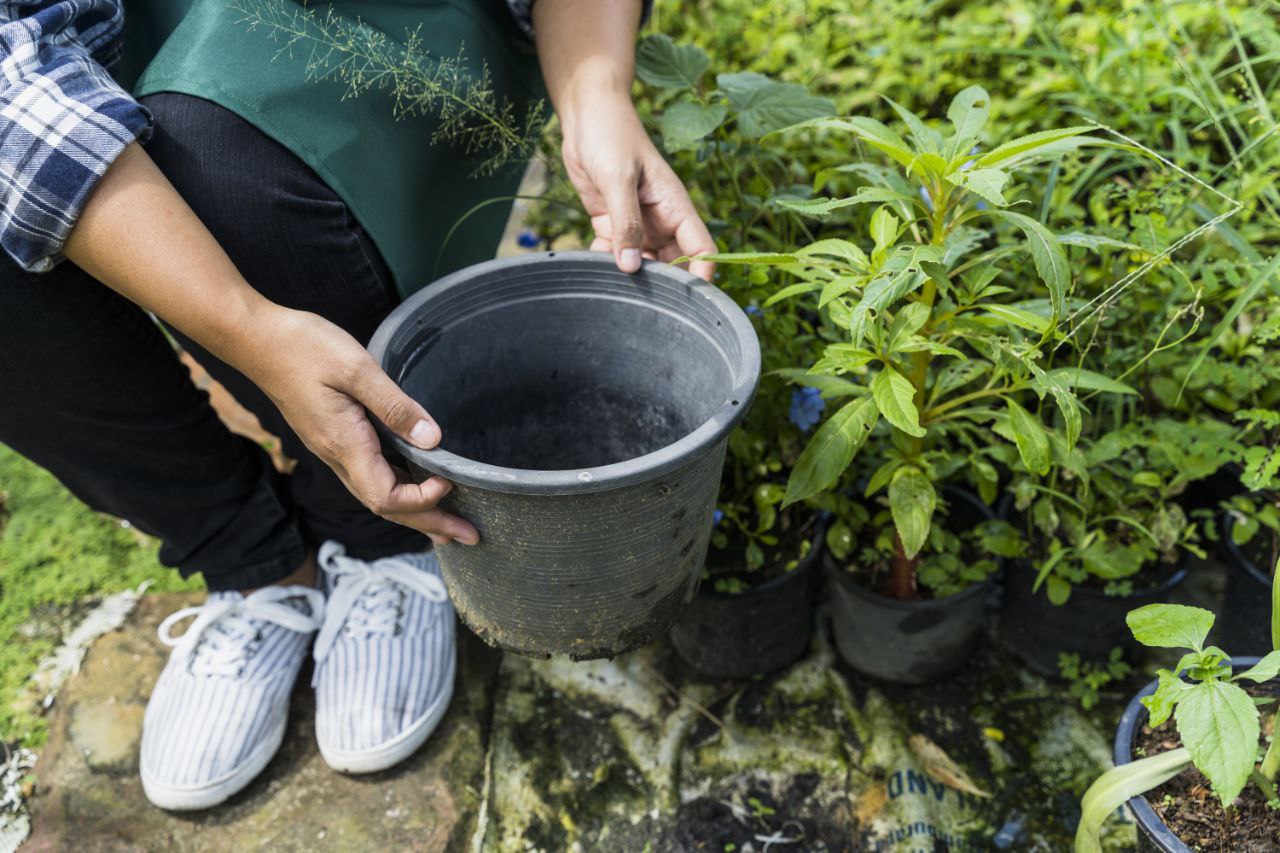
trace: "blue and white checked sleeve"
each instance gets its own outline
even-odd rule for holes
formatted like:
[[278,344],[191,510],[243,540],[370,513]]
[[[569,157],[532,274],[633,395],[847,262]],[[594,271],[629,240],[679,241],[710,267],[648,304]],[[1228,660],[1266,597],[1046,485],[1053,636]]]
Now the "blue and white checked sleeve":
[[0,247],[24,269],[43,273],[61,260],[61,249],[96,182],[129,142],[150,136],[152,116],[113,81],[107,70],[119,57],[123,19],[122,0],[0,0]]

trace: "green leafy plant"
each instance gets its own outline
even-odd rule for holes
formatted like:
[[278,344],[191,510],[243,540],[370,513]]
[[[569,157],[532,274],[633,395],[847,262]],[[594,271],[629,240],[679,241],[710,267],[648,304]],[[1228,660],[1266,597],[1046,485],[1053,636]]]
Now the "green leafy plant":
[[[764,309],[792,299],[817,315],[825,347],[817,361],[785,374],[794,381],[818,389],[826,401],[848,399],[821,426],[799,457],[786,486],[785,506],[814,497],[844,479],[865,444],[872,443],[865,496],[886,491],[896,544],[888,592],[904,599],[916,594],[921,551],[929,540],[938,501],[936,484],[963,473],[989,501],[994,499],[998,479],[991,448],[1008,442],[1028,471],[1046,474],[1054,464],[1050,437],[1056,433],[1069,450],[1082,429],[1082,412],[1073,389],[1108,381],[1087,371],[1056,367],[1049,349],[1071,285],[1065,250],[1057,235],[1038,220],[1010,208],[1031,187],[1015,182],[1016,174],[1086,146],[1105,144],[1080,127],[1042,131],[978,152],[991,109],[990,97],[978,86],[958,94],[947,111],[949,129],[939,130],[899,105],[892,104],[911,140],[870,117],[816,118],[794,127],[837,132],[878,155],[822,169],[813,178],[814,189],[851,186],[848,194],[801,199],[776,199],[775,206],[823,221],[826,236],[790,251],[721,253],[713,258],[724,264],[767,265],[779,280]],[[828,222],[863,208],[872,211],[861,222],[861,238]],[[1057,410],[1061,429],[1046,425],[1039,405],[1048,399]],[[1028,275],[1043,287],[1032,299],[1009,298],[1028,289]]]
[[1183,747],[1157,755],[1145,757],[1106,772],[1089,788],[1083,799],[1083,813],[1075,841],[1076,853],[1101,853],[1099,834],[1105,819],[1129,798],[1149,792],[1193,764],[1205,776],[1225,809],[1230,807],[1251,780],[1270,803],[1277,803],[1276,780],[1280,772],[1280,738],[1273,737],[1260,762],[1260,706],[1242,686],[1241,682],[1266,683],[1280,675],[1280,583],[1273,582],[1271,616],[1272,651],[1251,668],[1236,673],[1226,652],[1204,643],[1216,617],[1209,610],[1181,605],[1153,604],[1131,611],[1126,619],[1136,640],[1150,647],[1187,650],[1173,670],[1158,669],[1158,689],[1142,700],[1154,728],[1173,718]]
[[1176,499],[1192,481],[1218,469],[1223,456],[1230,453],[1230,430],[1219,423],[1193,424],[1170,419],[1139,419],[1081,443],[1074,451],[1054,443],[1059,465],[1046,478],[1024,473],[1017,478],[1012,489],[1024,532],[1030,542],[1035,590],[1043,588],[1053,604],[1066,604],[1075,586],[1091,582],[1110,595],[1129,595],[1148,569],[1175,566],[1183,550],[1203,557],[1198,526]]
[[1123,648],[1117,646],[1112,649],[1106,661],[1092,661],[1082,660],[1078,654],[1070,653],[1059,654],[1059,670],[1063,678],[1067,680],[1069,692],[1080,704],[1086,710],[1093,708],[1097,703],[1104,688],[1114,683],[1122,681],[1131,672],[1131,666],[1123,660]]

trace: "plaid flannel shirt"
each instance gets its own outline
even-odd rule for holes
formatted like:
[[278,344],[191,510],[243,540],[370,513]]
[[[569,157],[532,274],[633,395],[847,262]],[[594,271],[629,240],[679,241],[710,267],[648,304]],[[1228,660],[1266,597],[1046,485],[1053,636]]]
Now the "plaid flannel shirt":
[[[109,71],[119,59],[124,15],[122,0],[0,0],[0,247],[23,268],[36,273],[49,270],[61,259],[61,249],[93,188],[117,156],[134,140],[146,141],[152,130],[152,116],[113,80]],[[532,35],[531,0],[505,0],[523,32]],[[646,16],[652,0],[644,0]]]
[[40,2],[5,0],[0,3],[0,247],[23,268],[35,272],[47,271],[59,261],[61,248],[99,177],[130,142],[150,135],[152,116],[116,84],[107,70],[119,59],[123,13],[120,0],[63,0]]

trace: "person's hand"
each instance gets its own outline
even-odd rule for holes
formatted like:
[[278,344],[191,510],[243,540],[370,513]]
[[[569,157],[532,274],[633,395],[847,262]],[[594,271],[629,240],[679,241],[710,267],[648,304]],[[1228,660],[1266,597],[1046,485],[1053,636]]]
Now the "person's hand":
[[438,509],[436,505],[450,490],[453,484],[437,476],[417,485],[391,466],[382,454],[379,440],[369,414],[414,446],[428,450],[438,445],[442,433],[425,409],[400,389],[356,340],[340,328],[317,315],[274,307],[259,327],[262,352],[251,359],[250,378],[268,394],[306,446],[334,470],[347,488],[368,508],[384,518],[424,532],[438,545],[454,541],[466,544],[478,543],[478,533],[469,522]]
[[[650,141],[628,97],[601,96],[576,120],[564,116],[563,157],[567,172],[591,220],[595,234],[591,250],[612,252],[620,269],[627,273],[639,270],[642,256],[669,262],[681,256],[691,257],[716,252],[716,247],[682,183]],[[690,265],[691,272],[709,281],[714,273],[713,263],[694,260]]]

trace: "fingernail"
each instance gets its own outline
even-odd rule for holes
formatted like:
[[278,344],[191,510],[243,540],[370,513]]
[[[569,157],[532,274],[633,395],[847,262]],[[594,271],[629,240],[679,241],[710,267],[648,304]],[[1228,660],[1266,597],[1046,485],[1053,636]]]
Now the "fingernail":
[[636,248],[627,248],[622,250],[619,261],[621,269],[625,272],[634,272],[640,269],[642,258],[641,251]]
[[456,541],[469,546],[473,546],[478,544],[479,540],[478,534],[468,534],[456,538]]
[[439,442],[441,435],[439,428],[432,422],[424,419],[419,421],[412,429],[409,436],[412,442],[417,446],[423,449],[431,449]]

